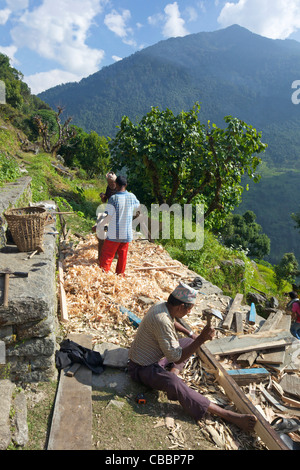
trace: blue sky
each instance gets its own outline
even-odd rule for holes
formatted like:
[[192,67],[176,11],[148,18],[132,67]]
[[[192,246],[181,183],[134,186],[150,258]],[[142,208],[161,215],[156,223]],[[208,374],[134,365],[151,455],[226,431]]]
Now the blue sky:
[[161,0],[0,0],[0,52],[10,56],[11,65],[21,71],[32,92],[36,94],[55,85],[72,81],[77,81],[135,52],[165,39],[205,31],[212,31],[236,24],[243,26],[255,33],[274,39],[295,39],[300,41],[300,0],[179,0],[175,1]]

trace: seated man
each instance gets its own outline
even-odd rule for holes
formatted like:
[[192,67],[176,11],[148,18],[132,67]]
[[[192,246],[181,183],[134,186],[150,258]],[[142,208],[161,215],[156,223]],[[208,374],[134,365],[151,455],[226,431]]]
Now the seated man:
[[[139,325],[136,336],[129,350],[129,359],[128,370],[132,379],[142,383],[150,388],[166,392],[168,399],[179,402],[186,412],[197,421],[202,419],[207,412],[217,415],[226,420],[235,424],[245,431],[253,430],[257,418],[253,415],[241,414],[226,410],[211,402],[205,397],[188,386],[178,375],[184,366],[188,358],[193,355],[204,342],[213,338],[214,330],[206,325],[200,335],[192,334],[176,320],[182,318],[191,311],[196,300],[197,291],[181,282],[169,297],[167,302],[161,302],[151,307]],[[189,337],[178,339],[176,330]]]

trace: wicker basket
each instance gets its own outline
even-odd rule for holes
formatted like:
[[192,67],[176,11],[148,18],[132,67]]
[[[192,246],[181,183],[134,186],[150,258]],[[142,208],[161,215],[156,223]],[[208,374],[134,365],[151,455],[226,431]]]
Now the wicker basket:
[[43,242],[44,229],[47,213],[45,209],[38,207],[26,207],[24,208],[18,208],[8,209],[4,214],[8,224],[8,227],[11,233],[13,239],[18,249],[22,252],[33,251],[42,246]]

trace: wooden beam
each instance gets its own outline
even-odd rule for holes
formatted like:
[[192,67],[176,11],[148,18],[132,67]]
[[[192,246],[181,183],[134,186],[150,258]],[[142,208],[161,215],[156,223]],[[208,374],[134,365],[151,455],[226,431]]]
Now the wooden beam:
[[[263,324],[259,330],[259,332],[270,331],[276,329],[276,328],[280,323],[284,317],[283,316],[283,312],[279,310],[276,311],[271,313]],[[254,352],[256,351],[252,351],[249,353],[245,353],[238,357],[237,361],[240,362],[248,363],[250,366],[255,362],[258,357],[258,353]],[[290,330],[283,325],[278,327],[281,328]]]
[[234,299],[229,309],[225,319],[222,324],[222,328],[226,329],[230,329],[233,319],[234,314],[238,309],[240,306],[243,299],[243,295],[241,294],[237,294]]
[[[47,448],[49,450],[92,450],[92,371],[82,364],[75,375],[68,377],[65,370],[61,370],[60,373],[49,437]],[[86,348],[92,349],[92,337],[87,335],[73,334],[68,338]]]
[[240,413],[252,414],[256,416],[257,420],[254,430],[256,433],[263,441],[269,450],[290,450],[279,437],[278,435],[271,426],[259,412],[232,378],[228,374],[209,351],[205,345],[203,345],[199,348],[197,353],[203,362],[207,365],[210,370],[214,370],[217,381],[223,388],[226,394],[234,403]]
[[61,261],[58,262],[59,283],[60,303],[60,311],[61,321],[63,322],[67,322],[68,320],[68,313],[66,297],[63,280],[63,269]]
[[134,267],[133,271],[137,271],[152,270],[167,270],[176,268],[181,269],[182,269],[182,266],[175,265],[169,266],[151,266],[135,268]]
[[131,322],[136,327],[138,327],[141,322],[141,319],[139,318],[129,310],[126,308],[122,306],[119,306],[121,313],[126,314]]
[[255,350],[272,349],[291,344],[293,340],[289,332],[283,331],[268,332],[260,334],[240,335],[234,335],[225,337],[220,339],[216,339],[208,343],[207,342],[207,347],[212,354],[225,355],[247,352]]
[[248,323],[251,325],[254,325],[256,320],[256,310],[254,302],[253,304],[252,302],[251,306],[248,319]]
[[235,369],[227,370],[228,375],[229,375],[240,385],[246,385],[250,383],[258,383],[264,380],[270,376],[270,372],[268,371],[264,368],[251,368],[247,369]]
[[235,312],[235,325],[236,333],[239,334],[243,334],[243,313],[241,312]]

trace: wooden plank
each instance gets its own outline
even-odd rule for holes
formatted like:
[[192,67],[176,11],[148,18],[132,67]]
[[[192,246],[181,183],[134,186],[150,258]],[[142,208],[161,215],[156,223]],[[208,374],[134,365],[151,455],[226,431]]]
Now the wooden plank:
[[225,370],[209,351],[206,347],[207,343],[199,348],[197,353],[205,364],[211,369],[215,371],[215,375],[218,382],[223,388],[226,394],[233,402],[239,411],[241,413],[252,414],[256,416],[257,420],[254,430],[256,433],[263,441],[269,450],[290,450],[279,437],[278,435],[271,426],[259,412],[247,397],[239,386],[235,382],[232,377],[229,376]]
[[240,306],[243,299],[243,295],[241,294],[237,294],[234,299],[229,309],[225,319],[222,324],[222,328],[226,329],[230,329],[233,320],[233,316]]
[[280,327],[279,325],[282,320],[283,316],[283,311],[279,310],[274,311],[270,313],[270,314],[259,330],[260,332],[263,331],[271,331],[272,329],[281,328],[285,328],[285,326],[283,323]]
[[254,302],[253,304],[252,302],[251,306],[248,319],[248,323],[251,325],[254,325],[256,320],[256,310]]
[[292,416],[300,416],[300,410],[290,407],[286,407],[283,405],[272,395],[260,384],[260,389],[265,398],[274,406],[279,410],[282,412]]
[[207,343],[207,347],[212,354],[225,355],[230,354],[234,354],[256,350],[270,349],[279,347],[280,346],[284,346],[292,343],[292,336],[288,333],[284,331],[279,333],[273,332],[268,333],[271,336],[264,336],[257,334],[238,336],[231,336],[219,339],[216,339]]
[[235,369],[227,370],[227,373],[240,385],[246,385],[250,383],[258,383],[264,380],[270,376],[270,372],[268,371],[264,368],[250,368],[248,369]]
[[299,408],[300,410],[300,401],[285,395],[284,392],[283,387],[282,389],[281,385],[274,381],[272,381],[272,385],[273,387],[279,395],[282,401],[287,404],[294,408]]
[[297,376],[293,374],[285,374],[282,378],[280,382],[280,386],[282,387],[283,391],[300,399],[300,377]]
[[[50,450],[92,450],[92,371],[85,366],[81,365],[75,376],[67,377],[64,370],[60,372],[59,382],[56,397],[50,432],[47,449]],[[73,334],[68,338],[86,348],[92,349],[92,340],[90,336]]]
[[133,271],[137,271],[152,270],[165,270],[177,268],[178,269],[182,269],[182,266],[175,265],[171,265],[169,266],[151,266],[135,268],[134,267]]
[[300,370],[300,344],[298,339],[294,338],[293,337],[292,342],[292,343],[285,348],[285,356],[283,364],[275,365],[270,364],[270,365],[275,371],[279,372],[279,373],[283,371],[288,372],[299,372]]
[[285,354],[285,347],[280,347],[282,348],[275,348],[274,350],[270,350],[264,351],[258,355],[256,359],[256,363],[261,364],[281,364],[284,362]]
[[59,284],[60,302],[60,313],[61,321],[63,322],[67,322],[68,320],[68,311],[67,304],[66,295],[64,287],[63,273],[63,269],[61,261],[58,261]]
[[[286,324],[284,322],[283,312],[279,310],[271,313],[263,324],[259,330],[259,332],[269,331],[274,330],[278,326],[279,329],[285,329],[289,331],[290,327]],[[242,363],[246,363],[251,367],[255,361],[262,363],[267,363],[267,362],[277,364],[281,362],[273,362],[282,359],[282,354],[279,356],[278,354],[273,357],[271,352],[267,353],[266,357],[271,360],[268,361],[263,359],[260,361],[257,360],[259,356],[255,351],[249,353],[245,353],[237,358],[237,362]],[[285,346],[280,350],[283,351],[283,358],[284,356]],[[276,353],[278,351],[278,347],[277,349]]]
[[73,377],[76,373],[80,367],[82,365],[79,363],[75,363],[66,371],[65,375],[69,377]]
[[121,313],[126,314],[131,322],[136,327],[138,327],[141,322],[141,319],[139,318],[134,314],[126,308],[122,306],[119,307]]
[[235,329],[237,334],[243,334],[243,313],[241,312],[235,312]]
[[237,361],[238,363],[247,365],[251,367],[253,365],[257,358],[257,354],[256,350],[240,355],[237,359]]

